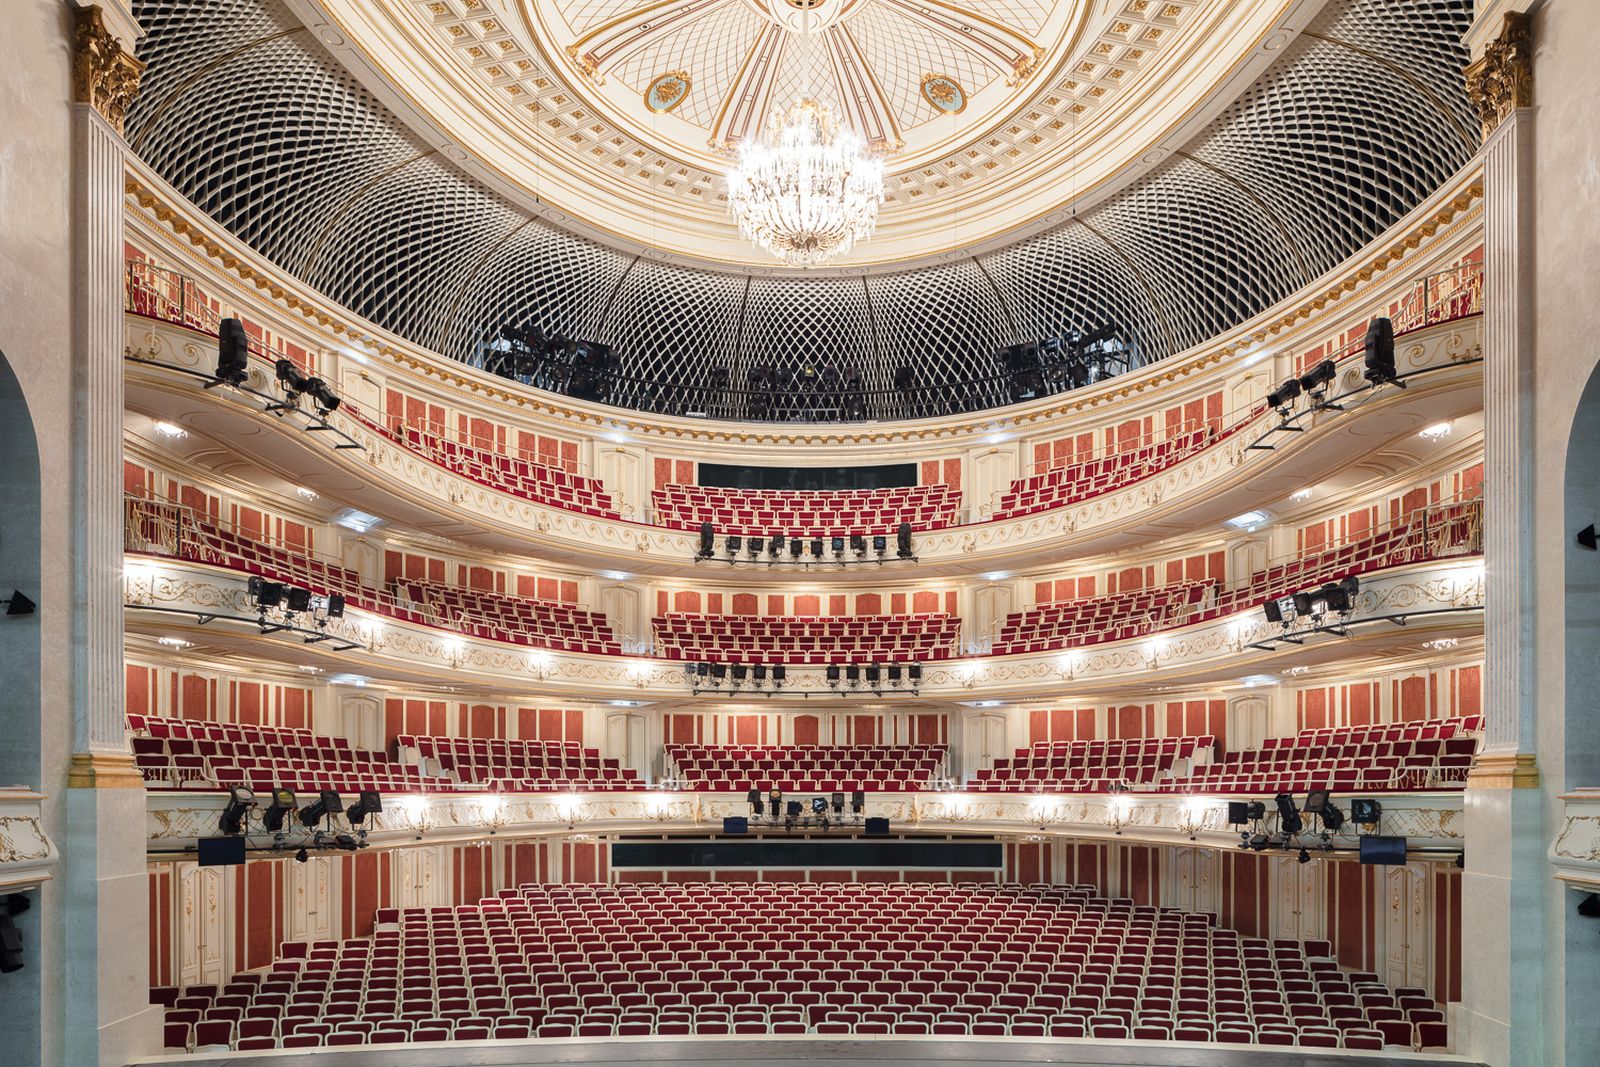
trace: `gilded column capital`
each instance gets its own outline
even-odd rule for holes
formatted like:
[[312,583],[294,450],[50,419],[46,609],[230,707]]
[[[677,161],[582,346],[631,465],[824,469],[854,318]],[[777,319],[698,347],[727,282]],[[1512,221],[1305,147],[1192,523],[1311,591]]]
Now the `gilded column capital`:
[[106,26],[101,8],[97,5],[74,9],[75,23],[73,77],[75,102],[92,105],[119,134],[123,133],[127,111],[137,92],[145,64],[123,48],[118,40]]
[[1514,109],[1531,106],[1533,101],[1533,80],[1529,18],[1526,13],[1513,12],[1505,14],[1501,34],[1485,46],[1484,54],[1467,67],[1464,74],[1467,95],[1478,114],[1482,139],[1486,140]]

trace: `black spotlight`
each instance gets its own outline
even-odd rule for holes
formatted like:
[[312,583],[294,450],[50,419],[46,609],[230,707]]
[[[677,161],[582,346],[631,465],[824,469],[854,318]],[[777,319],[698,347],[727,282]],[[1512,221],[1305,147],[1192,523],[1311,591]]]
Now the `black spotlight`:
[[287,358],[280,358],[275,362],[276,376],[277,380],[283,387],[286,393],[297,395],[306,391],[310,381],[293,361]]
[[226,318],[219,323],[218,342],[218,358],[216,376],[219,380],[235,385],[243,383],[248,377],[248,339],[242,323],[238,318]]
[[289,587],[286,592],[286,610],[291,614],[307,612],[310,608],[312,596],[311,591],[301,588]]
[[827,683],[831,686],[837,686],[840,680],[841,673],[840,666],[836,663],[829,663],[825,669],[825,675]]
[[907,668],[907,675],[909,683],[913,686],[919,685],[922,679],[923,668],[921,664],[917,663],[912,663]]
[[756,664],[751,667],[751,675],[753,682],[756,686],[760,686],[764,684],[767,678],[768,670],[766,664]]
[[1280,600],[1267,600],[1263,605],[1263,611],[1266,619],[1269,623],[1280,624],[1284,621]]
[[1291,378],[1282,383],[1279,387],[1267,396],[1267,404],[1278,411],[1280,415],[1287,416],[1294,400],[1301,395],[1302,387],[1299,379]]
[[368,815],[380,813],[382,809],[381,796],[378,791],[365,790],[360,792],[357,801],[346,809],[346,817],[351,826],[356,826],[364,822]]
[[853,686],[859,685],[861,678],[861,667],[857,664],[852,663],[845,666],[845,671],[846,681]]
[[1405,383],[1398,381],[1394,349],[1393,322],[1385,316],[1371,321],[1367,328],[1364,340],[1365,379],[1373,385],[1388,383],[1397,385],[1403,388]]
[[1324,789],[1313,789],[1308,792],[1303,811],[1310,814],[1321,815],[1328,806],[1330,799],[1328,791]]
[[277,607],[284,600],[285,588],[282,583],[267,581],[258,576],[251,576],[247,584],[247,592],[251,599],[257,607],[263,610]]
[[272,790],[270,804],[262,815],[263,828],[268,832],[277,833],[281,831],[286,816],[294,811],[296,806],[295,793],[290,789],[279,787]]
[[345,599],[344,594],[331,594],[326,598],[325,617],[330,619],[343,617],[345,608]]
[[786,680],[786,667],[783,663],[773,664],[771,669],[773,682],[775,686],[782,686]]
[[902,679],[902,667],[897,663],[887,666],[887,679],[890,684],[896,686],[900,686]]
[[845,550],[845,539],[839,536],[831,537],[831,546],[832,554],[836,557],[843,557]]
[[896,536],[897,554],[900,559],[908,559],[912,557],[912,531],[910,522],[902,522],[898,527]]
[[1281,793],[1274,797],[1279,816],[1279,829],[1285,834],[1297,834],[1302,830],[1304,825],[1302,816],[1297,809],[1292,795],[1287,793]]
[[846,802],[846,798],[843,792],[836,791],[831,794],[831,805],[833,813],[837,815],[842,815],[844,811]]
[[866,541],[864,536],[859,534],[854,534],[850,536],[850,546],[852,551],[858,555],[865,555],[867,548]]
[[714,529],[712,523],[706,521],[701,523],[699,530],[699,544],[698,555],[702,558],[708,558],[714,555]]
[[772,559],[776,559],[782,554],[785,543],[783,536],[779,535],[773,535],[768,539],[769,554]]
[[1320,816],[1324,828],[1330,832],[1338,832],[1345,821],[1345,815],[1329,801],[1326,805]]
[[810,553],[813,559],[822,559],[824,550],[824,541],[820,538],[813,538],[810,542]]
[[864,812],[865,806],[865,792],[861,790],[854,790],[851,795],[851,809],[853,814],[859,815]]
[[312,829],[325,817],[342,810],[342,802],[339,794],[332,790],[321,790],[319,794],[318,800],[300,811],[298,817],[302,825]]
[[729,535],[725,540],[725,550],[730,557],[736,557],[743,548],[743,538],[739,535]]
[[31,616],[38,608],[34,601],[18,590],[14,590],[12,596],[6,600],[6,616],[14,617]]
[[879,557],[887,553],[887,539],[885,535],[874,535],[872,539],[872,549]]
[[746,665],[742,664],[734,664],[731,668],[731,673],[732,681],[735,686],[741,685],[746,681],[748,672]]
[[802,539],[795,537],[791,537],[789,541],[789,553],[792,558],[798,560],[803,553],[804,545]]
[[1350,815],[1351,821],[1363,825],[1375,825],[1380,821],[1382,808],[1380,801],[1364,798],[1351,799],[1350,806],[1351,810]]
[[727,668],[725,664],[719,663],[713,663],[710,667],[711,676],[714,684],[720,685],[722,681],[726,679],[727,675]]
[[868,684],[875,687],[879,684],[882,676],[882,668],[876,663],[867,665],[865,674]]
[[1305,849],[1302,848],[1298,854],[1298,863],[1303,864],[1309,863],[1311,858],[1309,852]]
[[319,377],[312,377],[305,382],[305,393],[312,397],[320,416],[327,416],[337,409],[341,403],[341,398],[332,391],[324,380]]
[[219,828],[223,834],[234,835],[242,832],[249,809],[256,804],[255,796],[249,788],[242,786],[234,786],[229,789],[229,802],[219,820]]
[[785,803],[785,816],[789,819],[797,819],[801,816],[803,809],[802,801],[790,800]]
[[294,860],[302,864],[308,862],[309,858],[308,850],[304,847],[300,847],[294,855]]
[[1329,385],[1336,379],[1337,371],[1333,359],[1323,359],[1299,379],[1299,385],[1318,407],[1324,406]]
[[782,794],[781,790],[774,788],[768,793],[768,803],[769,817],[775,820],[779,817],[782,804]]
[[1230,801],[1227,805],[1227,816],[1229,825],[1245,825],[1251,821],[1249,813],[1250,803],[1241,801]]
[[760,556],[765,548],[765,543],[763,537],[749,537],[747,544],[747,550],[750,557],[754,558]]
[[763,796],[761,790],[754,788],[750,788],[747,793],[747,801],[752,810],[752,814],[759,817],[763,809]]

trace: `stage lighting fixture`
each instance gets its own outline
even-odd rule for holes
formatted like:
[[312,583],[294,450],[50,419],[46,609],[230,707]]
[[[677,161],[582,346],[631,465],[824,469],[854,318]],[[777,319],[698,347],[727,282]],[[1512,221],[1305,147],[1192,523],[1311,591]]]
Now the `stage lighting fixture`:
[[1382,808],[1380,801],[1364,798],[1355,798],[1350,801],[1350,820],[1358,824],[1365,825],[1375,825],[1380,821]]
[[282,386],[286,393],[297,395],[305,391],[309,380],[300,370],[293,360],[286,358],[278,358],[275,363],[276,379]]
[[321,790],[318,796],[318,800],[304,808],[297,814],[301,823],[308,828],[313,828],[325,817],[330,816],[342,809],[342,801],[338,792],[331,790]]
[[754,815],[758,817],[761,813],[763,808],[763,797],[761,791],[755,788],[750,788],[747,793],[747,801],[751,808]]
[[19,590],[14,590],[12,594],[6,601],[6,616],[11,617],[31,616],[36,610],[37,604]]
[[836,536],[831,538],[831,542],[830,546],[833,555],[837,558],[843,557],[845,550],[845,538]]
[[822,559],[824,550],[824,541],[820,538],[813,538],[810,542],[810,553],[813,559]]
[[854,790],[851,795],[851,809],[853,814],[860,815],[865,810],[865,792],[861,790]]
[[320,416],[325,417],[337,409],[341,404],[341,398],[332,391],[324,380],[318,377],[312,377],[306,381],[304,392],[312,398],[318,410]]
[[330,619],[343,617],[345,609],[345,598],[343,594],[329,594],[326,599],[324,613],[325,617]]
[[804,547],[804,541],[796,536],[789,539],[789,554],[793,559],[797,560],[803,555]]
[[303,846],[293,856],[294,860],[302,864],[308,862],[309,858],[308,850]]
[[1285,834],[1293,835],[1299,833],[1303,828],[1304,823],[1301,814],[1296,808],[1293,796],[1287,793],[1281,793],[1274,797],[1279,816],[1279,828]]
[[359,792],[358,800],[346,809],[347,820],[351,826],[356,826],[365,821],[367,816],[380,813],[382,809],[381,794],[377,791],[365,790]]
[[779,817],[780,812],[782,805],[782,793],[780,789],[773,788],[768,795],[768,805],[770,817],[775,820]]
[[1227,816],[1229,825],[1244,825],[1250,823],[1249,806],[1248,802],[1236,801],[1230,801],[1227,805]]
[[1259,833],[1249,837],[1248,839],[1242,842],[1242,846],[1247,849],[1257,851],[1262,851],[1266,849],[1270,842],[1269,834]]
[[250,808],[256,803],[253,791],[243,786],[234,786],[229,789],[229,801],[219,820],[219,827],[222,833],[231,835],[241,833]]
[[879,557],[887,553],[887,539],[885,535],[875,535],[872,539],[872,549]]
[[353,852],[359,850],[362,846],[358,840],[354,835],[347,833],[336,833],[334,836],[334,844],[337,848]]
[[1364,357],[1365,367],[1364,376],[1368,382],[1375,386],[1384,383],[1391,383],[1404,387],[1404,383],[1398,381],[1394,350],[1393,322],[1385,316],[1371,320],[1367,328],[1364,339]]
[[766,682],[768,667],[764,664],[755,664],[750,668],[753,685],[760,686]]
[[737,556],[743,548],[743,541],[741,535],[730,535],[725,538],[724,544],[727,554],[731,557]]
[[829,663],[825,669],[825,675],[827,683],[834,688],[839,684],[841,671],[839,665],[835,663]]
[[748,555],[753,558],[760,556],[765,548],[765,543],[763,537],[749,537],[747,544]]
[[1281,602],[1278,600],[1268,600],[1263,605],[1263,611],[1267,622],[1275,624],[1280,624],[1284,622],[1284,616],[1282,611]]
[[898,558],[907,559],[912,557],[912,530],[910,522],[902,522],[897,529],[896,541]]
[[773,665],[771,669],[773,682],[775,686],[782,686],[786,680],[786,665],[781,663]]
[[875,687],[880,683],[882,672],[881,667],[876,663],[867,665],[865,674],[868,684]]
[[818,796],[811,798],[810,805],[812,814],[817,815],[822,815],[828,810],[829,798],[825,796]]
[[295,793],[290,789],[279,787],[272,790],[270,804],[262,814],[262,826],[267,832],[276,833],[281,831],[286,816],[294,811],[296,806]]
[[1310,592],[1299,592],[1292,595],[1292,602],[1295,616],[1309,616],[1313,614],[1316,603],[1315,595]]
[[803,804],[799,801],[791,800],[786,802],[785,807],[785,816],[789,819],[795,819],[801,816],[803,809]]
[[731,667],[732,682],[735,686],[742,685],[745,681],[748,673],[747,668],[744,664],[736,664]]
[[225,318],[219,323],[216,377],[225,382],[236,385],[242,384],[248,377],[248,339],[241,320],[234,318]]
[[785,543],[784,538],[780,535],[771,535],[768,540],[768,550],[771,558],[776,559],[782,554]]
[[837,815],[842,815],[844,811],[846,802],[845,793],[836,791],[831,794],[831,803],[832,811]]
[[1334,833],[1339,831],[1345,820],[1344,814],[1329,801],[1326,805],[1320,816],[1324,829]]
[[850,535],[850,546],[852,551],[859,555],[865,555],[867,548],[866,541],[863,535],[857,534]]
[[887,668],[887,679],[890,684],[896,686],[900,686],[902,679],[902,667],[897,664],[890,664]]
[[309,590],[293,587],[286,589],[286,610],[292,614],[307,612],[310,608],[312,595]]
[[1318,363],[1298,380],[1305,393],[1309,395],[1315,404],[1322,405],[1329,386],[1337,376],[1337,370],[1333,359],[1324,359]]
[[917,663],[911,663],[907,669],[907,677],[911,685],[915,686],[919,684],[922,678],[923,669],[921,664]]
[[258,576],[251,576],[247,584],[247,592],[253,603],[259,608],[263,610],[277,607],[283,600],[285,588],[282,583],[266,581]]
[[1311,858],[1309,852],[1305,849],[1302,848],[1298,854],[1298,863],[1303,864],[1309,863]]
[[1292,378],[1284,382],[1266,397],[1268,406],[1278,411],[1281,416],[1287,416],[1294,400],[1301,395],[1301,383],[1298,379]]
[[699,530],[699,542],[698,555],[702,558],[708,558],[714,555],[714,527],[709,521],[701,522]]
[[720,663],[713,663],[710,667],[710,671],[713,682],[713,684],[720,685],[727,675],[727,665]]
[[847,682],[852,686],[859,686],[861,678],[861,667],[857,664],[852,663],[845,666],[845,674]]
[[1321,815],[1329,804],[1329,792],[1325,789],[1313,789],[1308,792],[1306,801],[1303,810],[1309,814]]

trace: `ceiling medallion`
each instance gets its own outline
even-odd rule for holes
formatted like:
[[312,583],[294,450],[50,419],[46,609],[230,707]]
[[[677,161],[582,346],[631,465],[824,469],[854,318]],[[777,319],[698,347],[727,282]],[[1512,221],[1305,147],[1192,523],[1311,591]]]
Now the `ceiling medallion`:
[[927,73],[922,76],[920,90],[924,99],[939,112],[950,115],[958,115],[966,109],[968,99],[966,92],[959,83],[947,75]]
[[687,98],[692,82],[689,74],[684,71],[674,71],[658,76],[651,81],[644,94],[644,102],[649,110],[659,113],[670,112]]
[[785,114],[773,110],[765,136],[742,141],[736,165],[728,174],[728,204],[743,236],[790,265],[818,264],[845,253],[874,231],[883,194],[883,163],[867,154],[865,143],[851,131],[842,130],[829,110],[810,96],[802,96]]

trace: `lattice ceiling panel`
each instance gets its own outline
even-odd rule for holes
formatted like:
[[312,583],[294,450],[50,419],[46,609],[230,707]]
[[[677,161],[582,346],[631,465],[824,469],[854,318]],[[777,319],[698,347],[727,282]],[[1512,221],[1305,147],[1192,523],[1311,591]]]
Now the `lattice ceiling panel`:
[[[973,260],[861,279],[829,276],[755,278],[663,265],[587,241],[536,220],[433,155],[269,0],[218,0],[207,5],[148,0],[135,7],[148,32],[139,49],[151,66],[128,129],[143,156],[186,195],[263,254],[363,315],[454,358],[474,359],[480,342],[510,323],[612,344],[626,372],[668,386],[708,382],[715,366],[727,367],[732,385],[757,361],[797,365],[831,356],[842,366],[859,363],[868,387],[884,388],[905,365],[925,384],[957,383],[996,374],[995,350],[1004,344],[1115,322],[1148,361],[1197,343],[1254,314],[1347,256],[1446,180],[1471,152],[1471,116],[1461,95],[1459,37],[1468,19],[1466,0],[1395,4],[1372,0],[1338,0],[1256,85],[1167,162],[1114,197],[1058,229]],[[1137,62],[1138,43],[1186,10],[1183,2],[1140,5],[1131,0],[1107,63]],[[1067,111],[1100,73],[1087,71],[1050,106]],[[946,174],[933,167],[914,178],[916,195],[936,196]],[[539,115],[578,136],[583,120],[562,110]],[[650,171],[657,161],[629,156],[626,167]],[[441,18],[464,19],[465,11],[446,4]],[[662,164],[650,180],[676,180]]]
[[965,48],[961,48],[896,10],[881,5],[870,5],[846,21],[846,27],[854,35],[872,69],[883,76],[881,82],[901,124],[908,129],[941,115],[921,94],[921,78],[928,73],[955,78],[971,97],[991,83],[1001,72]]
[[686,24],[682,29],[629,54],[615,70],[613,75],[642,95],[654,78],[667,72],[682,70],[692,75],[690,94],[671,113],[709,130],[741,64],[768,23],[753,10],[741,6],[722,12],[714,32],[709,32],[704,18]]

